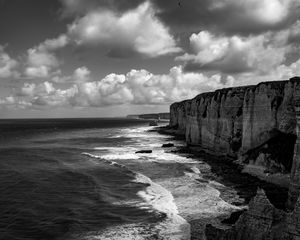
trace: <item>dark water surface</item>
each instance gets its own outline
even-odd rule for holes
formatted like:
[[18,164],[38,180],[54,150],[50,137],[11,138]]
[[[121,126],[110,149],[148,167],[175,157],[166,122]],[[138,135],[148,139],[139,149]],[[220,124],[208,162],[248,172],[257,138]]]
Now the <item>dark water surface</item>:
[[135,174],[127,168],[117,168],[104,162],[94,160],[81,154],[85,152],[93,152],[95,147],[108,148],[117,146],[121,147],[133,141],[129,136],[118,137],[119,132],[125,129],[147,125],[146,121],[123,119],[29,119],[25,120],[0,120],[0,239],[66,239],[69,235],[97,230],[113,224],[136,222],[155,222],[164,216],[126,203],[141,201],[136,193],[148,186],[134,181]]

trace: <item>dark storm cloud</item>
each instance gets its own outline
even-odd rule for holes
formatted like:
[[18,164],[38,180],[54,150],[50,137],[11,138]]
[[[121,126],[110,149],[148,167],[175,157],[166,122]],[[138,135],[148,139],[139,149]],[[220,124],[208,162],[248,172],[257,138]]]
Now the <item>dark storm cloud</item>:
[[298,45],[300,44],[300,20],[299,20],[289,28],[288,41],[293,44]]
[[[197,32],[204,29],[216,32],[220,32],[228,35],[235,34],[245,35],[254,34],[258,34],[270,30],[278,30],[286,27],[296,21],[299,17],[299,9],[300,3],[296,0],[246,0],[242,1],[230,0],[155,0],[147,0],[155,6],[157,16],[169,27],[176,32]],[[146,0],[60,0],[64,7],[64,14],[84,14],[90,11],[98,8],[103,9],[108,9],[120,13],[135,8]]]
[[294,22],[299,18],[299,3],[295,0],[288,0],[284,1],[278,0],[247,0],[243,1],[229,0],[215,1],[217,0],[170,0],[166,1],[156,0],[151,0],[159,10],[158,16],[168,25],[175,29],[187,31],[198,31],[203,29],[212,30],[216,32],[221,32],[227,34],[239,34],[244,35],[261,33],[268,30],[277,30],[282,29]]
[[78,14],[84,14],[92,10],[94,10],[98,8],[112,10],[118,12],[123,12],[135,8],[142,3],[146,1],[144,0],[129,0],[131,1],[125,0],[59,0],[63,5],[64,7],[63,14],[67,15]]

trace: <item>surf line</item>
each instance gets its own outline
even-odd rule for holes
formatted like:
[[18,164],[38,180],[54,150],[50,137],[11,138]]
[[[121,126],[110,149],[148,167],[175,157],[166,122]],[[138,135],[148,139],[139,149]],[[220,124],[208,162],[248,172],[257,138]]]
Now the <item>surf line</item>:
[[166,214],[166,219],[159,223],[158,228],[161,236],[166,238],[170,238],[176,240],[186,240],[190,239],[190,224],[183,218],[179,214],[177,207],[175,203],[174,198],[170,191],[158,184],[154,182],[148,177],[140,173],[131,170],[125,166],[121,164],[106,159],[100,156],[91,154],[84,152],[81,154],[95,159],[99,159],[106,163],[122,168],[126,168],[126,170],[131,171],[135,176],[134,182],[147,184],[147,188],[136,193],[144,202],[138,204],[138,207],[145,208],[152,207],[152,209]]

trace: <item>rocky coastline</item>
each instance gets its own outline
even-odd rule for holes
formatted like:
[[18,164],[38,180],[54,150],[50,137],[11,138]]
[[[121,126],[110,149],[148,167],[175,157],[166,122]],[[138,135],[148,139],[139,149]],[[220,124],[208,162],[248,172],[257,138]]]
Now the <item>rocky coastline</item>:
[[160,131],[184,138],[187,144],[187,149],[195,154],[208,154],[217,158],[219,162],[225,160],[239,168],[242,174],[248,174],[253,175],[265,183],[275,184],[279,188],[286,189],[286,193],[271,194],[264,188],[257,191],[256,196],[249,200],[249,209],[226,220],[221,224],[206,226],[205,233],[206,239],[294,239],[300,239],[300,201],[299,197],[300,187],[300,136],[299,132],[300,122],[300,77],[295,77],[285,81],[264,82],[257,85],[224,89],[201,94],[190,100],[172,104],[170,108],[170,123],[168,128]]

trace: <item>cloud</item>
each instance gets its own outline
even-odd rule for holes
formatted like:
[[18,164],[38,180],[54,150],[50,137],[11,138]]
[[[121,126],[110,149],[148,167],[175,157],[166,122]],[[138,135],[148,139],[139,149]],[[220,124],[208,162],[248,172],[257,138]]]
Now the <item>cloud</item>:
[[245,74],[242,74],[236,77],[239,78],[235,81],[240,85],[250,85],[257,84],[261,82],[272,81],[283,80],[287,80],[295,76],[300,76],[300,59],[298,59],[298,60],[290,64],[281,64],[268,72],[267,74],[259,75],[253,72]]
[[146,0],[61,0],[63,7],[63,11],[65,15],[80,15],[85,14],[95,9],[102,9],[114,11],[119,14],[134,9],[144,2],[150,2],[156,10],[155,15],[171,28],[192,31],[198,31],[204,28],[208,30],[214,29],[221,33],[242,34],[247,35],[251,33],[260,33],[265,31],[285,28],[286,26],[299,19],[299,8],[300,4],[298,0],[245,0],[241,1],[231,0],[195,0],[181,1],[179,6],[178,1]]
[[53,51],[64,47],[69,43],[69,39],[68,38],[65,34],[62,34],[56,38],[52,39],[47,39],[37,47],[40,51]]
[[73,77],[72,77],[75,82],[80,82],[78,83],[85,82],[86,82],[90,80],[90,74],[91,74],[90,70],[86,67],[82,66],[84,67],[80,67],[75,70],[73,74]]
[[[145,70],[132,70],[126,74],[117,74],[113,73],[108,75],[102,79],[95,81],[77,81],[70,87],[66,89],[56,89],[53,83],[46,81],[40,84],[30,83],[25,83],[15,96],[18,100],[28,102],[28,106],[63,106],[98,107],[127,104],[142,105],[165,105],[177,101],[192,97],[201,92],[209,91],[218,88],[228,86],[233,86],[234,78],[230,76],[223,76],[216,74],[209,77],[199,73],[184,73],[181,66],[177,66],[170,69],[169,73],[160,75],[153,74]],[[84,66],[74,71],[74,74],[78,74],[80,80],[89,76],[89,71]]]
[[163,25],[155,16],[155,12],[150,3],[146,2],[136,8],[128,11],[122,14],[118,14],[110,10],[97,9],[89,12],[81,18],[77,19],[74,23],[70,25],[68,31],[69,35],[78,45],[93,46],[101,46],[108,49],[108,55],[116,57],[122,57],[131,55],[135,53],[150,57],[154,57],[179,52],[181,49],[177,47],[174,39],[170,34],[168,28]]
[[25,109],[32,106],[32,104],[30,102],[18,99],[18,98],[12,95],[6,97],[0,98],[0,107],[3,107],[13,109]]
[[40,96],[52,94],[55,90],[52,83],[46,81],[37,85],[38,84],[32,83],[25,83],[21,89],[21,90],[19,94],[21,96],[32,96],[30,97],[36,96]]
[[4,47],[0,45],[0,78],[4,78],[15,77],[19,75],[17,71],[16,70],[17,65],[18,67],[18,62],[10,57],[4,50]]
[[27,50],[27,54],[26,67],[24,72],[27,77],[36,78],[47,78],[51,76],[52,70],[58,67],[60,63],[55,54],[54,51],[64,47],[67,45],[69,40],[66,35],[60,35],[58,38],[45,40],[44,42],[35,47],[31,48]]
[[171,68],[169,74],[157,75],[153,74],[145,70],[132,70],[124,75],[110,74],[101,80],[77,85],[78,93],[72,99],[72,105],[95,106],[101,106],[123,104],[125,103],[141,105],[146,105],[169,104],[169,103],[191,97],[201,92],[211,90],[220,87],[228,86],[232,85],[233,81],[230,77],[223,82],[220,75],[215,75],[210,78],[198,73],[183,73],[181,66]]
[[165,23],[175,29],[187,31],[199,31],[200,29],[204,29],[225,34],[240,34],[245,35],[261,33],[265,31],[281,29],[285,27],[299,18],[299,8],[300,4],[298,0],[245,0],[241,1],[231,0],[197,0],[181,1],[181,8],[175,1],[169,1],[153,0],[154,5],[158,8],[158,17]]
[[68,99],[75,94],[76,89],[72,87],[68,89],[65,90],[57,89],[54,87],[53,83],[46,81],[38,84],[32,83],[24,83],[23,87],[17,92],[16,97],[19,97],[19,101],[21,100],[28,103],[28,106],[36,105],[37,106],[57,106],[62,105],[60,106],[67,105],[68,103]]
[[288,39],[290,43],[293,43],[300,44],[300,20],[299,20],[292,25],[290,27],[287,31],[288,31]]
[[223,36],[216,36],[207,31],[202,31],[197,34],[192,34],[190,37],[190,44],[192,51],[191,55],[187,53],[181,56],[176,58],[179,61],[183,61],[185,64],[185,69],[191,71],[203,70],[206,71],[220,71],[224,73],[236,73],[256,71],[262,73],[267,72],[284,62],[286,52],[288,51],[288,47],[279,44],[274,41],[271,41],[273,35],[268,34],[264,35],[245,37],[233,36],[229,37]]
[[99,8],[112,10],[116,12],[122,12],[130,10],[135,8],[139,5],[145,1],[146,0],[129,0],[131,1],[125,0],[60,0],[63,6],[63,16],[68,16],[72,15],[85,14],[90,11]]
[[53,73],[53,77],[51,79],[52,82],[57,83],[79,83],[86,82],[91,80],[91,73],[89,69],[87,67],[83,66],[74,70],[74,72],[70,75],[63,75],[61,71],[59,70]]

